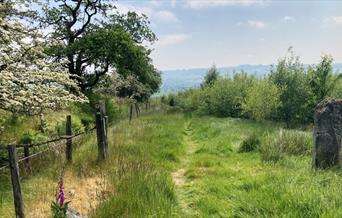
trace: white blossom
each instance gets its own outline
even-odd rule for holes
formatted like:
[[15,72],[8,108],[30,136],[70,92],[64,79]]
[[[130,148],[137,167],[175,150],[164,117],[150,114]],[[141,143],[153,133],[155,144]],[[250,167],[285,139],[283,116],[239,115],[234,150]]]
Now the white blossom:
[[[0,109],[28,115],[37,115],[43,113],[47,110],[57,110],[66,106],[71,102],[83,102],[87,101],[85,96],[81,94],[77,83],[71,79],[63,67],[63,63],[54,63],[50,61],[44,53],[44,44],[41,35],[36,31],[30,30],[17,20],[11,20],[8,14],[0,14]],[[0,12],[8,11],[14,5],[0,3]]]

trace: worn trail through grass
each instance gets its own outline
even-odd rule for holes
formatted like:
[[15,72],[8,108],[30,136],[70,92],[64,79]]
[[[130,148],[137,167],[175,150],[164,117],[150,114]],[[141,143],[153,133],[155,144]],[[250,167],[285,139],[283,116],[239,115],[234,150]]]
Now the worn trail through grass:
[[185,148],[185,152],[180,158],[180,166],[177,170],[172,173],[172,178],[176,186],[176,194],[178,199],[178,203],[182,212],[186,216],[196,216],[196,211],[192,208],[193,200],[189,196],[189,194],[184,187],[190,186],[192,182],[186,179],[186,173],[190,163],[192,155],[193,155],[198,147],[198,145],[192,137],[193,133],[191,120],[185,123],[183,133],[183,141]]

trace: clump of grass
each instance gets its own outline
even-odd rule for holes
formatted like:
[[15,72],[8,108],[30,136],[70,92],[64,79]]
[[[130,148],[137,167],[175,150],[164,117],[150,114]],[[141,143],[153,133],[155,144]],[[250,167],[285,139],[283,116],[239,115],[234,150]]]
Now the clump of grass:
[[312,144],[312,138],[311,133],[295,130],[281,130],[283,131],[279,131],[278,138],[278,144],[282,145],[284,152],[291,155],[307,155],[311,154]]
[[255,132],[245,138],[241,143],[238,151],[239,153],[250,152],[254,151],[259,147],[260,143],[260,139],[258,135]]
[[166,173],[159,172],[150,164],[144,161],[134,161],[128,163],[123,172],[121,172],[121,178],[114,178],[113,183],[115,190],[116,188],[115,195],[113,195],[106,201],[99,205],[93,216],[96,217],[151,217],[155,216],[162,217],[169,217],[172,213],[173,209],[176,205],[176,198],[174,194],[173,183]]
[[260,149],[261,155],[261,159],[264,161],[273,162],[275,163],[279,161],[283,157],[283,153],[281,147],[280,148],[279,144],[276,144],[275,140],[269,137],[265,140],[267,141],[262,145]]
[[296,155],[303,156],[307,155],[311,153],[312,143],[312,138],[310,134],[306,132],[295,130],[286,130],[280,129],[276,134],[272,135],[268,135],[266,141],[260,149],[261,153],[262,160],[276,162],[282,158],[285,154],[292,155]]

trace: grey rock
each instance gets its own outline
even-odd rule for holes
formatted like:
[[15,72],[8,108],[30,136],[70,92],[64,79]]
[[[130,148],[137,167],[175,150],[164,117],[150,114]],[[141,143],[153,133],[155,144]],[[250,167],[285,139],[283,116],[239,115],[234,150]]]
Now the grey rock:
[[337,100],[331,99],[333,100],[326,100],[320,103],[316,108],[314,116],[314,121],[315,125],[314,130],[314,137],[313,160],[313,168],[328,168],[334,166],[340,165],[340,154],[342,139],[342,99]]
[[66,214],[68,218],[83,218],[85,217],[81,216],[81,214],[75,210],[71,208],[68,208],[67,212]]

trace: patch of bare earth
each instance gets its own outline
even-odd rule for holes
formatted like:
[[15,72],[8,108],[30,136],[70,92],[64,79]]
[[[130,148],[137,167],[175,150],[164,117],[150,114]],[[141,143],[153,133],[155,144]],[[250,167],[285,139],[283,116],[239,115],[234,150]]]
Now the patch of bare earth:
[[[83,217],[87,217],[96,207],[101,201],[105,200],[108,195],[108,187],[106,182],[103,177],[95,176],[80,178],[76,176],[71,173],[66,172],[64,179],[66,202],[70,201],[69,207],[80,213]],[[43,196],[39,198],[36,202],[32,202],[30,209],[32,210],[28,211],[27,217],[37,218],[41,218],[50,217],[51,211],[51,202],[56,198],[53,192],[47,196]]]
[[185,169],[181,168],[183,169],[179,169],[171,174],[171,175],[176,186],[180,186],[184,185],[186,181],[185,174]]

